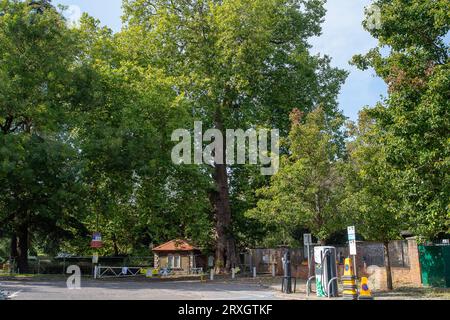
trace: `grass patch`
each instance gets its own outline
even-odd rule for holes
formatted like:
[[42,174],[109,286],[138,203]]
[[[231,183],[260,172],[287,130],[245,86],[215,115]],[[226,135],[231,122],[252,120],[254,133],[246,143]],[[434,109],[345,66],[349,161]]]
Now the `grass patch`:
[[28,281],[35,280],[43,280],[50,279],[48,280],[57,279],[61,279],[67,277],[66,275],[62,275],[34,274],[18,274],[0,273],[0,280],[3,281],[19,281],[30,280]]
[[450,289],[448,288],[422,288],[425,296],[428,298],[439,298],[450,299]]
[[412,298],[433,299],[450,299],[450,288],[442,288],[420,287],[400,287],[391,292],[386,291],[380,292],[379,296],[392,297],[408,297]]

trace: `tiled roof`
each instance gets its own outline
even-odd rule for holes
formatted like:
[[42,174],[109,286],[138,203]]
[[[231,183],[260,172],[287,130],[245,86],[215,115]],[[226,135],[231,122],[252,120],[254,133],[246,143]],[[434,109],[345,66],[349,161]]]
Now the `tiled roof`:
[[192,245],[188,242],[185,240],[181,240],[177,239],[168,242],[157,247],[153,248],[153,251],[189,251],[198,250],[198,248]]

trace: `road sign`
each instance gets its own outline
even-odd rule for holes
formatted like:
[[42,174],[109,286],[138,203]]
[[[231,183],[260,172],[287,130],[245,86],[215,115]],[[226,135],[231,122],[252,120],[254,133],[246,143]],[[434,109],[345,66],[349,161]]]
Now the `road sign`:
[[357,254],[356,240],[350,240],[349,243],[350,251],[350,255],[352,255],[356,256]]
[[98,232],[97,232],[93,234],[91,243],[91,247],[94,248],[102,248],[103,244],[102,241],[102,237],[100,233]]
[[348,236],[350,251],[350,255],[355,255],[357,254],[356,245],[356,231],[355,226],[349,226],[348,229]]
[[348,226],[348,239],[349,241],[356,240],[356,233],[355,228],[354,226],[350,226],[349,228]]
[[312,235],[310,234],[304,234],[304,245],[307,246],[312,244]]
[[349,250],[350,255],[355,257],[353,260],[354,266],[354,270],[356,276],[357,274],[357,270],[356,257],[357,253],[356,236],[356,231],[355,226],[349,226],[348,229]]
[[356,233],[355,226],[349,226],[348,229],[348,233],[349,237],[351,235],[355,235]]

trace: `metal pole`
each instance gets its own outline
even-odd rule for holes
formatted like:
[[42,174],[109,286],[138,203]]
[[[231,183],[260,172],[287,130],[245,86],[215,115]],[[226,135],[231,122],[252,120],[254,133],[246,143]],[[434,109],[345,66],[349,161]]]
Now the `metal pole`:
[[354,272],[356,279],[358,276],[357,270],[357,266],[356,257],[358,256],[354,255],[353,258]]
[[213,281],[214,279],[214,269],[211,269],[210,272],[210,280]]
[[310,246],[308,242],[307,244],[307,250],[308,266],[308,278],[311,277],[311,263],[310,259],[311,261]]
[[253,263],[253,253],[250,249],[249,256],[250,268],[253,268],[254,264]]
[[315,276],[311,276],[313,277],[309,277],[309,279],[308,279],[306,287],[307,287],[307,296],[309,296],[311,292],[311,281],[317,277]]
[[336,285],[338,285],[338,277],[336,277],[332,278],[328,283],[327,288],[328,291],[327,292],[329,300],[331,297],[331,285],[333,281],[336,281]]
[[283,285],[285,282],[284,289],[284,293],[291,294],[292,292],[292,287],[291,268],[291,260],[290,251],[288,248],[284,256],[285,264],[284,272]]
[[253,269],[253,278],[256,278],[257,276],[257,270],[255,266]]

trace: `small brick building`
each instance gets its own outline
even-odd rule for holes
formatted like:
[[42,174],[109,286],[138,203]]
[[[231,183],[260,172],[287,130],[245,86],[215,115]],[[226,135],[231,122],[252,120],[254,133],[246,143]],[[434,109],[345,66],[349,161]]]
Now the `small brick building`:
[[191,274],[199,271],[199,269],[203,267],[203,271],[206,270],[206,257],[201,253],[201,249],[186,240],[175,239],[161,245],[152,249],[154,256],[154,264],[155,268],[164,269],[164,268],[171,269],[173,272],[183,274]]

